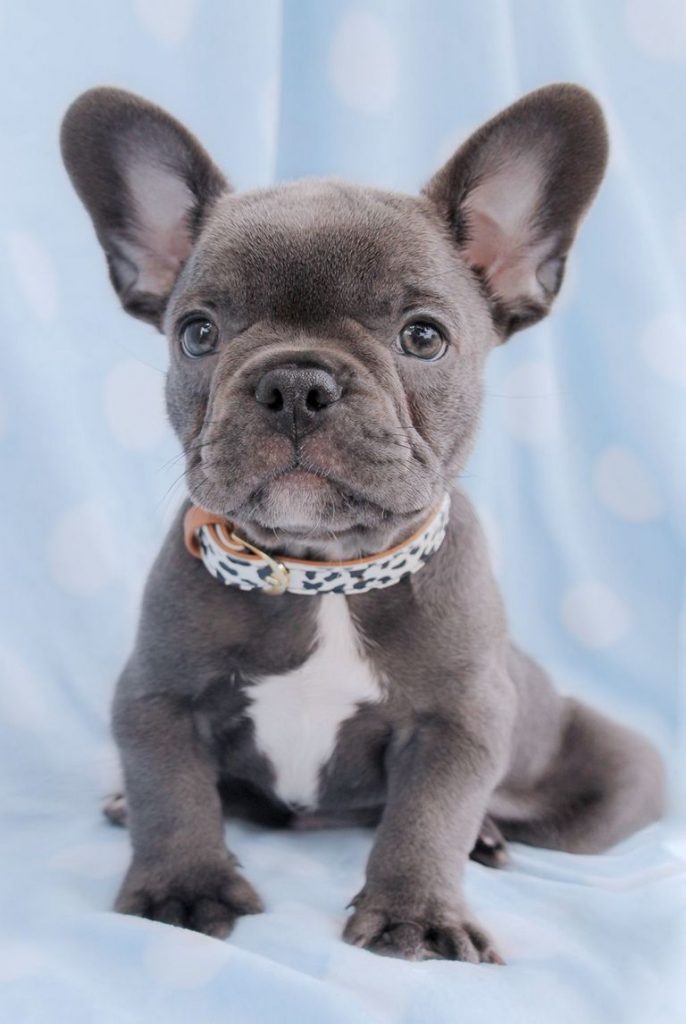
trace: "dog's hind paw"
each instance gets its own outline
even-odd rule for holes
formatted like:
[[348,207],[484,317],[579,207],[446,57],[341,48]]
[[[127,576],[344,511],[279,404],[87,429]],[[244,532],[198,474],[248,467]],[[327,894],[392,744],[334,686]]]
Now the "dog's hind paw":
[[110,823],[120,827],[125,827],[127,824],[127,803],[125,794],[121,792],[108,795],[102,803],[102,813],[107,818]]
[[503,868],[509,863],[509,855],[504,837],[491,817],[486,815],[469,858],[490,868]]

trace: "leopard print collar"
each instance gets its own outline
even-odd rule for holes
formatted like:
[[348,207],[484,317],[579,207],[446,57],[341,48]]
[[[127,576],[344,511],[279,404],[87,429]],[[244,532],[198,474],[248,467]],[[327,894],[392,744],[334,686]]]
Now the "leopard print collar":
[[259,590],[268,594],[292,593],[306,595],[326,593],[357,594],[390,586],[418,571],[439,548],[445,536],[449,516],[450,500],[447,494],[427,521],[410,537],[402,543],[371,557],[350,560],[322,562],[288,558],[274,558],[236,535],[231,524],[195,506],[189,508],[184,520],[185,544],[190,553],[201,560],[211,575],[224,584],[235,586],[244,591]]

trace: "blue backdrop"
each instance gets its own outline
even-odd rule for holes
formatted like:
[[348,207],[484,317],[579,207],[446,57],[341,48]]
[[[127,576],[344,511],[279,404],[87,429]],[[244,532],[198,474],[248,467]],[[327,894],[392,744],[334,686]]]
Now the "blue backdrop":
[[464,479],[486,526],[515,637],[543,660],[566,691],[575,692],[652,736],[670,761],[673,809],[678,806],[684,704],[679,685],[679,624],[684,602],[686,335],[686,138],[686,4],[681,0],[517,0],[359,0],[119,0],[115,2],[24,0],[0,11],[2,144],[0,448],[4,542],[0,549],[0,759],[3,809],[0,1019],[136,1021],[154,1013],[172,1020],[386,1021],[486,1021],[505,1004],[510,1021],[607,1021],[632,1009],[638,1020],[678,1020],[664,976],[684,898],[685,842],[677,824],[653,829],[603,858],[577,858],[519,849],[511,872],[495,875],[471,864],[467,884],[474,906],[495,933],[512,965],[507,971],[450,964],[407,965],[381,960],[337,941],[345,904],[358,886],[370,840],[363,832],[281,837],[229,825],[230,839],[267,901],[269,913],[241,923],[228,944],[105,913],[127,859],[126,837],[99,822],[97,804],[113,777],[106,711],[115,676],[130,645],[144,573],[183,494],[182,467],[162,409],[165,342],[118,310],[91,227],[60,166],[57,139],[60,116],[78,92],[99,83],[135,90],[167,107],[196,132],[239,189],[305,175],[330,175],[415,191],[473,127],[524,92],[555,79],[580,82],[598,94],[610,122],[612,153],[607,179],[582,231],[553,318],[513,340],[491,357],[482,435]]

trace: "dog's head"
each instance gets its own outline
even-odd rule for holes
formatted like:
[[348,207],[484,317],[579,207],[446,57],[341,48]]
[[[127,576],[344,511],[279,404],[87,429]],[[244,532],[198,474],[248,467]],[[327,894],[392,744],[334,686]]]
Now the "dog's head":
[[128,93],[98,88],[80,97],[67,112],[62,131],[63,157],[76,188],[89,211],[106,254],[114,287],[127,311],[158,326],[168,336],[171,352],[167,388],[169,416],[186,452],[188,485],[195,502],[240,524],[259,544],[324,551],[333,536],[345,557],[391,543],[427,514],[464,463],[478,423],[484,359],[495,344],[546,315],[560,286],[566,257],[580,220],[600,182],[606,162],[607,142],[601,110],[587,91],[559,84],[527,95],[474,133],[416,198],[318,179],[236,195],[196,140],[164,111]]

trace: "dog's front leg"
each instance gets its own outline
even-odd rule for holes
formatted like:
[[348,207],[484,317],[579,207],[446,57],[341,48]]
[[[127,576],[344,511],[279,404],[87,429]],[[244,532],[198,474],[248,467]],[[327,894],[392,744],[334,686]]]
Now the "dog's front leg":
[[410,959],[441,958],[478,962],[502,963],[489,938],[471,919],[462,894],[463,869],[476,838],[490,794],[498,776],[500,756],[485,743],[484,736],[438,714],[419,714],[412,729],[394,739],[389,752],[387,801],[367,867],[365,886],[352,902],[355,909],[343,932],[346,941],[378,952]]
[[223,821],[214,764],[200,742],[188,705],[166,696],[151,696],[132,699],[120,698],[115,703],[113,722],[124,770],[133,853],[132,862],[115,903],[115,910],[189,928],[216,937],[226,937],[238,916],[261,911],[260,898],[237,870],[237,861],[226,848],[223,836]]

